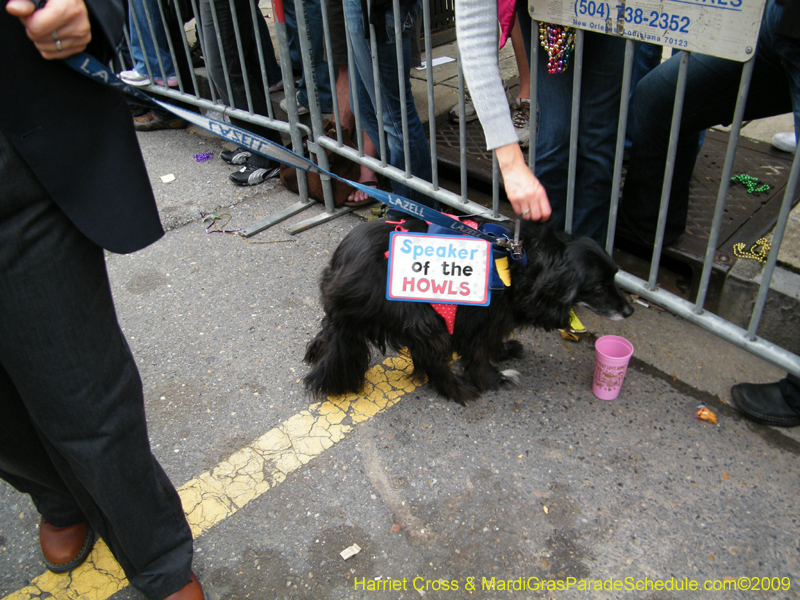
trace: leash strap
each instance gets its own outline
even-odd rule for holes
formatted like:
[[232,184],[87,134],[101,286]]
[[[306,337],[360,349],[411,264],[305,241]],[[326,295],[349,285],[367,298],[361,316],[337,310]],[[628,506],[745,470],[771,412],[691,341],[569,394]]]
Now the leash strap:
[[485,233],[447,216],[431,208],[400,196],[344,178],[321,168],[310,160],[280,145],[238,127],[158,100],[146,94],[141,90],[122,81],[107,67],[86,52],[67,57],[64,61],[76,71],[100,83],[117,89],[140,100],[165,109],[185,120],[205,129],[218,136],[265,157],[306,172],[330,176],[362,191],[366,194],[399,211],[428,222],[434,223],[451,231],[485,240],[507,248],[512,241],[506,235],[503,239],[492,233]]

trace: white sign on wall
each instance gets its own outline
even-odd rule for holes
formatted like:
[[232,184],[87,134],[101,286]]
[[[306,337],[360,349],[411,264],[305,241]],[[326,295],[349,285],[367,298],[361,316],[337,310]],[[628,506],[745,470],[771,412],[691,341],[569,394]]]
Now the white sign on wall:
[[585,30],[618,35],[627,38],[743,62],[753,57],[765,2],[766,0],[529,0],[529,14],[533,20],[570,26]]

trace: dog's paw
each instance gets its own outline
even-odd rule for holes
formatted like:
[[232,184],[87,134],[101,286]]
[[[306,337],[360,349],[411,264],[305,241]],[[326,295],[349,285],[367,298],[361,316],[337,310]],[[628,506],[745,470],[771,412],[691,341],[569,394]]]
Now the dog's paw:
[[479,398],[481,394],[480,390],[476,387],[462,380],[458,386],[449,393],[443,394],[462,406],[466,406],[468,402],[473,401]]
[[521,377],[519,372],[515,370],[510,369],[501,371],[502,382],[507,382],[513,385],[519,385],[521,381]]
[[503,345],[503,355],[501,360],[518,359],[522,358],[524,355],[524,345],[518,340],[506,340]]

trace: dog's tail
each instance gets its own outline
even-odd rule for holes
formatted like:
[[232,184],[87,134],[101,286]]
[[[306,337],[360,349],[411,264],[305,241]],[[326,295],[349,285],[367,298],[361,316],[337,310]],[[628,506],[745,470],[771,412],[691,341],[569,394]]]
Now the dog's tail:
[[335,395],[358,392],[363,386],[370,359],[369,345],[363,336],[343,333],[343,328],[334,328],[324,321],[322,329],[312,341],[308,344],[304,360],[314,366],[304,378],[304,383],[307,389],[316,396]]

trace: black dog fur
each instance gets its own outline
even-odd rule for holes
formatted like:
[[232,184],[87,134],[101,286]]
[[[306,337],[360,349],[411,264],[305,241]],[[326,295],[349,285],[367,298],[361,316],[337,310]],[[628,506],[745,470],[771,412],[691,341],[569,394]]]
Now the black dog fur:
[[[358,226],[343,239],[323,273],[320,286],[324,312],[321,332],[308,344],[304,360],[313,367],[304,379],[307,389],[317,396],[358,392],[363,385],[370,361],[372,344],[385,354],[387,347],[396,351],[407,347],[413,361],[415,377],[426,375],[438,393],[463,405],[507,381],[517,383],[517,371],[501,371],[492,363],[523,356],[523,346],[519,341],[507,339],[515,329],[534,326],[547,330],[568,328],[570,309],[578,304],[586,306],[599,315],[614,320],[620,320],[632,314],[633,309],[613,282],[617,266],[595,241],[556,232],[545,224],[527,221],[522,223],[521,236],[527,256],[526,267],[510,260],[511,284],[501,295],[493,295],[489,307],[458,306],[453,336],[448,333],[444,320],[426,303],[386,300],[387,261],[385,257],[390,235],[396,226],[382,221],[373,221]],[[421,221],[407,220],[402,227],[415,232],[427,232],[427,225]],[[455,375],[450,366],[454,351],[459,355],[463,373]]]

